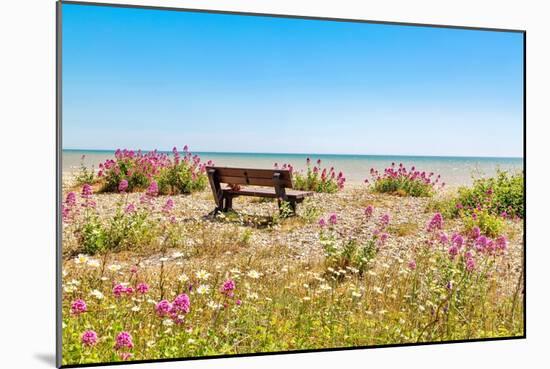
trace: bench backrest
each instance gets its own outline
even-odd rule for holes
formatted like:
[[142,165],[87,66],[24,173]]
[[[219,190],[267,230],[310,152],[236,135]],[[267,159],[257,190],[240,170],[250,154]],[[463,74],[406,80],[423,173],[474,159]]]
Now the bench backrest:
[[206,171],[215,170],[215,175],[220,183],[244,185],[263,186],[275,187],[274,175],[279,174],[279,185],[285,188],[293,188],[291,171],[284,169],[256,169],[242,168],[220,167],[206,167]]

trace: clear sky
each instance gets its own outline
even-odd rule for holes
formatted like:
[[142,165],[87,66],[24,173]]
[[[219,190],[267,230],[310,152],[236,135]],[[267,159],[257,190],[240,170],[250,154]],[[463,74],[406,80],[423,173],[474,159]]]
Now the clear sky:
[[117,148],[166,149],[187,144],[195,151],[318,153],[477,156],[523,156],[523,36],[519,33],[339,22],[105,7],[64,4],[63,12],[63,147],[75,149],[113,149]]

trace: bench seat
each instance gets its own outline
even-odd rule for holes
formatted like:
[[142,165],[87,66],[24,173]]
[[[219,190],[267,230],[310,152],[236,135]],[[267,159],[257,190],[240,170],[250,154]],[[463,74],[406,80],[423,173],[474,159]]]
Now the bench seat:
[[[272,198],[277,198],[277,196],[275,188],[265,187],[241,186],[240,190],[232,190],[229,186],[223,185],[221,190],[225,193],[229,193],[235,196],[250,196]],[[313,192],[309,191],[303,191],[291,189],[286,189],[286,197],[294,199],[298,201],[298,202],[309,196],[313,195]]]

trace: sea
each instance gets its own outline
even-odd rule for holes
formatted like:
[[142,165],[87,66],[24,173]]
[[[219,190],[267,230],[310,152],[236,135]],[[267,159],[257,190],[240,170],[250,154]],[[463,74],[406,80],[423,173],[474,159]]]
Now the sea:
[[[337,172],[342,171],[348,183],[360,183],[369,177],[369,172],[372,167],[380,171],[394,163],[397,165],[402,162],[407,168],[414,166],[419,170],[441,175],[441,181],[452,187],[471,184],[474,178],[478,178],[482,176],[492,176],[499,170],[515,171],[523,171],[523,157],[467,157],[433,156],[364,155],[288,153],[258,153],[214,152],[192,152],[200,156],[202,162],[211,160],[218,166],[273,169],[275,164],[281,165],[285,163],[291,164],[296,170],[305,169],[306,161],[309,157],[313,163],[320,159],[323,167],[329,168],[333,166]],[[85,150],[67,149],[62,151],[62,170],[65,175],[79,170],[82,164],[89,168],[97,169],[99,164],[109,158],[114,158],[114,151],[106,150]],[[170,156],[172,152],[167,152]]]

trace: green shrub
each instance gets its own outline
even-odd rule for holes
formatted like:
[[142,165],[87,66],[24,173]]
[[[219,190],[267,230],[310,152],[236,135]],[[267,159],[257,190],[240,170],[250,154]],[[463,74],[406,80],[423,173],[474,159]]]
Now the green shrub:
[[[311,161],[308,157],[306,163],[306,172],[295,171],[292,165],[288,164],[283,164],[282,169],[289,169],[293,176],[293,188],[304,191],[312,191],[320,193],[335,193],[343,189],[346,179],[342,172],[336,173],[334,166],[328,169],[321,166],[321,161],[319,158],[316,165],[311,166]],[[277,165],[274,166],[277,170]]]
[[486,210],[479,210],[475,209],[472,213],[468,212],[460,211],[465,229],[469,232],[475,227],[479,227],[481,233],[487,236],[492,237],[496,237],[502,234],[505,224],[502,217],[492,214]]
[[130,192],[143,190],[150,186],[153,180],[158,183],[160,194],[185,194],[205,189],[208,180],[205,172],[206,164],[200,162],[200,158],[188,151],[186,146],[183,152],[184,156],[180,158],[180,153],[177,148],[173,149],[171,158],[166,154],[154,150],[146,153],[124,149],[115,151],[115,159],[109,159],[100,164],[98,175],[103,181],[102,191],[109,192],[118,192],[120,184],[123,180],[127,180],[127,188],[123,191]]
[[485,178],[480,178],[475,180],[473,186],[469,188],[463,187],[459,189],[456,203],[458,207],[467,209],[480,208],[487,209],[492,215],[501,215],[505,214],[512,217],[524,217],[524,185],[523,172],[511,173],[499,170],[495,177]]
[[106,241],[105,231],[102,224],[99,219],[99,217],[94,215],[89,217],[86,222],[84,222],[79,230],[77,230],[78,238],[80,244],[84,253],[92,255],[105,250],[106,248]]
[[300,215],[306,222],[310,223],[314,222],[318,220],[320,215],[321,215],[321,210],[317,207],[315,202],[310,199],[306,199],[301,205],[298,209],[299,209],[300,213]]
[[444,196],[446,197],[430,199],[426,207],[425,211],[432,213],[438,212],[442,214],[446,218],[450,219],[458,217],[459,213],[459,209],[457,207],[457,200],[456,196]]
[[185,161],[180,161],[179,163],[172,166],[161,169],[157,178],[159,189],[159,193],[164,194],[188,194],[196,191],[200,191],[206,188],[208,181],[207,176],[202,172],[200,168],[191,165]]
[[[480,213],[480,218],[489,223],[503,223],[495,220],[499,217],[503,218],[514,217],[524,218],[524,187],[523,172],[513,173],[498,170],[496,177],[476,179],[471,187],[460,187],[457,194],[438,199],[433,200],[428,203],[426,210],[430,212],[437,211],[447,218],[455,218],[460,216],[466,219],[471,218],[475,212]],[[493,220],[489,220],[488,215],[490,215]]]

